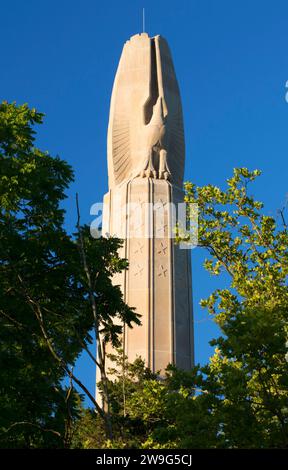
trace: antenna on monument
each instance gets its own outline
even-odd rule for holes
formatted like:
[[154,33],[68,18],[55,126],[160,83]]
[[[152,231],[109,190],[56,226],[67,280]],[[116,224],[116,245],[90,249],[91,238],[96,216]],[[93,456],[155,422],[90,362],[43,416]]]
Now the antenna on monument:
[[145,8],[143,8],[142,13],[142,24],[143,34],[145,31]]

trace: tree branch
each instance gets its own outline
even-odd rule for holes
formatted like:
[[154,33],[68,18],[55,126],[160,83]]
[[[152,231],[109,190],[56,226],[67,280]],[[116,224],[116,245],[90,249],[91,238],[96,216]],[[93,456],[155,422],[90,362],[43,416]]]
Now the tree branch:
[[46,428],[43,427],[37,424],[27,421],[23,421],[19,422],[16,422],[11,425],[0,434],[0,436],[1,436],[8,433],[10,431],[15,427],[18,426],[23,426],[28,425],[36,428],[44,432],[48,432],[52,433],[58,437],[62,438],[61,433],[52,429]]
[[85,385],[79,380],[69,368],[65,361],[57,354],[47,334],[45,327],[41,310],[41,307],[37,301],[32,299],[26,289],[22,279],[20,275],[18,275],[18,278],[24,291],[29,304],[36,317],[42,334],[44,338],[48,348],[50,352],[53,357],[58,363],[70,378],[81,388],[93,404],[100,415],[104,418],[104,414],[101,408],[98,404],[93,396],[89,391]]

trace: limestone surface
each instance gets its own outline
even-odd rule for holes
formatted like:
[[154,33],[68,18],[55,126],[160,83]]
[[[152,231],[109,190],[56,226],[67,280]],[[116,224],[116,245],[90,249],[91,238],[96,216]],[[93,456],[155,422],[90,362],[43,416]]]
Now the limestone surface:
[[142,315],[142,325],[125,330],[123,340],[126,354],[131,361],[140,355],[153,371],[162,373],[169,362],[188,370],[193,365],[193,324],[190,250],[182,250],[175,245],[173,236],[175,220],[172,204],[177,208],[177,203],[183,201],[182,189],[185,153],[181,99],[170,51],[166,41],[160,36],[150,38],[145,32],[134,36],[125,43],[115,78],[111,100],[108,133],[108,159],[109,191],[104,198],[103,233],[125,239],[120,255],[128,259],[130,269],[115,277],[114,282],[121,286],[125,301]]
[[115,78],[111,101],[108,135],[108,155],[109,187],[111,188],[137,176],[148,177],[170,180],[174,185],[181,186],[183,181],[184,163],[185,154],[182,109],[178,85],[170,52],[166,40],[159,36],[151,38],[145,33],[134,36],[125,43]]

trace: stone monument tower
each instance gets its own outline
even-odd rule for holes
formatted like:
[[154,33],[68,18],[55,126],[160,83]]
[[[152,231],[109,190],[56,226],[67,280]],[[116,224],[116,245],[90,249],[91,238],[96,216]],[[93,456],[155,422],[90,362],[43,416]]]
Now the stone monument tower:
[[182,110],[178,85],[169,48],[165,39],[159,36],[151,38],[145,33],[132,36],[124,45],[114,83],[111,101],[108,134],[108,159],[109,191],[104,197],[103,224],[103,234],[115,235],[124,240],[121,256],[129,260],[129,270],[115,277],[114,282],[120,285],[126,302],[140,313],[142,325],[125,329],[123,341],[128,358],[131,362],[139,355],[154,372],[163,371],[169,362],[188,370],[193,364],[193,329],[190,250],[182,249],[175,245],[173,237],[175,220],[173,206],[184,200],[182,189],[185,153]]

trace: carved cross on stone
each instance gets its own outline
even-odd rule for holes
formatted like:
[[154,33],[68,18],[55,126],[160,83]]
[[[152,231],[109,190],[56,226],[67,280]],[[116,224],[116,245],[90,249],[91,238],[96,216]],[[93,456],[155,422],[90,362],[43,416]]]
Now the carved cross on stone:
[[165,207],[167,205],[167,201],[163,201],[162,197],[161,199],[160,197],[156,202],[157,205]]
[[167,227],[167,224],[166,223],[162,223],[157,227],[157,231],[164,230],[164,232]]
[[137,199],[136,204],[138,204],[141,208],[142,210],[143,205],[146,204],[146,200],[145,202],[141,197],[138,197],[138,201]]
[[161,241],[160,246],[158,250],[158,254],[161,254],[166,255],[167,247],[168,246],[164,243],[162,242]]
[[144,245],[143,243],[139,242],[137,242],[137,247],[134,251],[134,254],[141,254],[143,253]]
[[159,267],[158,273],[158,277],[162,277],[160,276],[166,277],[167,275],[167,268],[166,268],[161,264]]
[[143,267],[139,264],[136,265],[136,270],[135,270],[134,274],[135,278],[137,276],[141,276],[143,271]]
[[158,224],[157,222],[156,227],[156,233],[157,231],[156,237],[159,238],[163,238],[163,237],[165,234],[167,228],[167,224],[166,223],[162,223]]

